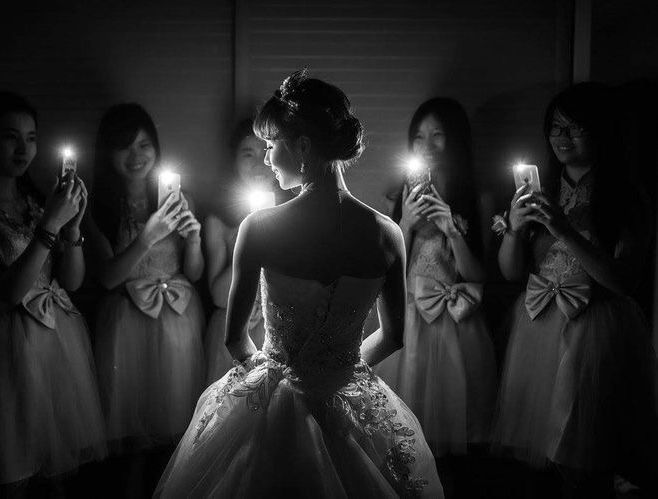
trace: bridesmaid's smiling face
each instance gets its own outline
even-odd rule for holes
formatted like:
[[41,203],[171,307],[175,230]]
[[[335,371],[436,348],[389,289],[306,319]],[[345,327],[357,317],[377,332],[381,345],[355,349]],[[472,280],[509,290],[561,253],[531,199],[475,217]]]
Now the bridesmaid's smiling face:
[[564,165],[583,166],[590,166],[594,159],[594,145],[588,131],[582,128],[573,120],[556,110],[553,115],[551,126],[551,132],[549,136],[549,142],[554,153],[559,162]]
[[154,166],[157,156],[155,147],[152,139],[145,130],[139,130],[133,142],[125,148],[113,150],[111,156],[112,168],[123,178],[128,181],[145,179]]
[[241,180],[246,183],[251,184],[271,184],[272,180],[272,173],[264,162],[265,152],[265,143],[254,135],[249,135],[241,140],[236,151],[235,162],[236,170]]
[[18,177],[24,174],[36,155],[37,149],[37,138],[36,125],[34,119],[27,113],[16,113],[12,112],[0,116],[0,176],[7,177]]
[[446,145],[446,135],[444,126],[438,118],[432,114],[428,114],[419,124],[412,141],[412,152],[421,157],[432,167],[438,166],[445,151]]

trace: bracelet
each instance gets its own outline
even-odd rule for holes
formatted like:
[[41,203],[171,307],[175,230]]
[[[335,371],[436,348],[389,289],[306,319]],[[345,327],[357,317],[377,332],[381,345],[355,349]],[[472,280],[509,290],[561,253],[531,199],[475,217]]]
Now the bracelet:
[[41,226],[37,225],[34,230],[34,237],[45,246],[48,250],[52,250],[55,246],[57,241],[57,234],[51,232],[45,229]]
[[508,217],[508,212],[506,211],[502,214],[497,214],[493,216],[491,230],[499,236],[502,236],[508,233],[512,232],[509,226]]
[[82,233],[76,241],[68,241],[70,240],[64,238],[60,238],[61,242],[65,245],[71,247],[81,247],[84,243],[85,239]]

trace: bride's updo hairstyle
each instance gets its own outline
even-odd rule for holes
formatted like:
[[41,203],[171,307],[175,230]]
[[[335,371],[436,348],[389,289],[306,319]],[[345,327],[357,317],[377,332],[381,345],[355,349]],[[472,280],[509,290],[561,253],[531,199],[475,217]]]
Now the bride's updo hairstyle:
[[342,90],[319,79],[309,78],[305,69],[289,75],[277,91],[260,109],[255,119],[253,128],[256,135],[263,140],[293,140],[301,136],[307,136],[311,141],[313,147],[321,158],[334,164],[346,165],[358,158],[364,149],[363,128],[358,118],[352,114],[350,101]]

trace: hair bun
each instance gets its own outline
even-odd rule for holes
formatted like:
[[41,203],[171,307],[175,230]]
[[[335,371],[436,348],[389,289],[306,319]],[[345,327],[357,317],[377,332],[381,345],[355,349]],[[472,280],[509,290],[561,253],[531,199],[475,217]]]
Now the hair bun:
[[350,113],[338,123],[333,135],[333,140],[329,143],[332,155],[336,160],[347,162],[356,159],[360,156],[364,149],[363,132],[363,128],[358,118]]
[[357,117],[352,114],[350,101],[342,90],[336,86],[315,78],[309,78],[307,69],[292,73],[286,78],[274,94],[259,111],[254,122],[253,132],[260,138],[284,137],[293,138],[304,134],[310,138],[319,155],[329,161],[339,161],[344,163],[358,158],[364,149],[363,128]]

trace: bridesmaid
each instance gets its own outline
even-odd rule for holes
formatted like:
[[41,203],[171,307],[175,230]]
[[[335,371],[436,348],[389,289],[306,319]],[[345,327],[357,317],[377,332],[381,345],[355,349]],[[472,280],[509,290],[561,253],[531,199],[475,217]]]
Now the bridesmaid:
[[499,250],[499,265],[508,280],[527,280],[527,287],[516,303],[500,392],[494,443],[496,450],[529,466],[514,482],[528,482],[527,497],[603,498],[614,497],[613,473],[620,473],[643,487],[655,487],[656,468],[655,453],[657,423],[653,387],[655,360],[648,332],[638,306],[628,297],[646,260],[652,223],[638,190],[628,182],[615,127],[611,92],[601,84],[581,83],[558,94],[547,108],[544,129],[551,156],[544,193],[530,193],[525,185],[517,191],[511,203],[508,227]]
[[422,104],[413,115],[408,131],[408,150],[427,166],[431,173],[431,191],[427,194],[419,194],[420,186],[410,188],[405,184],[395,204],[393,216],[402,229],[408,252],[408,298],[404,342],[404,348],[386,360],[378,370],[382,376],[410,407],[419,419],[434,455],[438,458],[439,472],[448,497],[462,494],[471,481],[468,470],[475,465],[465,457],[472,451],[480,454],[488,443],[491,416],[495,399],[496,372],[493,346],[480,307],[485,276],[480,257],[478,206],[472,167],[470,126],[465,111],[456,100],[445,98],[434,98]]
[[[230,205],[226,207],[228,218],[234,223],[226,223],[216,214],[209,215],[204,222],[204,240],[206,256],[208,285],[215,309],[209,321],[205,339],[205,347],[207,363],[207,385],[221,378],[233,366],[232,358],[224,344],[227,298],[232,276],[232,258],[239,224],[249,212],[249,205],[246,195],[251,189],[256,189],[274,192],[278,202],[288,200],[289,196],[276,185],[271,170],[264,163],[265,143],[253,134],[252,120],[244,120],[236,127],[231,142],[231,148],[233,156],[233,172],[236,178],[225,198],[230,200]],[[261,348],[264,336],[264,328],[260,302],[257,297],[248,326],[248,331],[257,348]]]
[[115,105],[102,117],[97,136],[95,166],[95,189],[92,210],[96,276],[107,291],[99,306],[95,331],[95,351],[110,448],[116,454],[162,450],[163,459],[186,428],[203,385],[205,373],[202,345],[204,315],[199,296],[191,284],[201,277],[204,265],[201,249],[200,226],[191,209],[190,203],[183,194],[178,202],[173,200],[173,193],[158,209],[155,174],[160,157],[159,139],[152,119],[140,105],[132,103]]
[[45,202],[32,185],[27,171],[37,152],[37,118],[35,110],[20,96],[2,91],[0,95],[0,496],[38,495],[35,484],[67,493],[66,488],[72,481],[62,479],[64,473],[70,473],[84,463],[100,459],[105,455],[105,434],[93,360],[86,323],[65,292],[80,287],[85,272],[80,225],[87,203],[87,193],[83,182],[77,175],[70,173],[61,178]]

